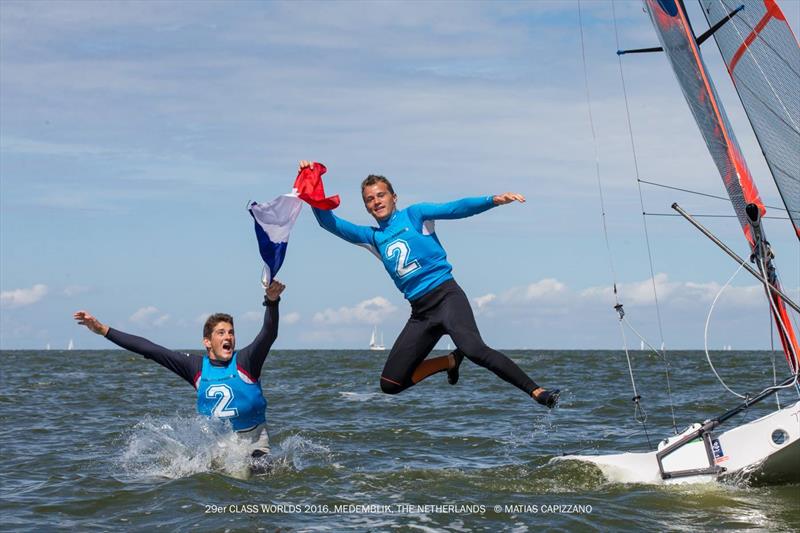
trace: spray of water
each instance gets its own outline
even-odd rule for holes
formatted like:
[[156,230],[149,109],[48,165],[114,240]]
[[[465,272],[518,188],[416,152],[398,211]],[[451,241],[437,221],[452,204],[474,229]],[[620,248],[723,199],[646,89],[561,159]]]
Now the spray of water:
[[176,479],[203,473],[217,473],[241,479],[251,478],[253,474],[277,475],[284,471],[302,470],[307,461],[321,457],[326,461],[330,461],[331,453],[329,449],[300,435],[289,435],[273,446],[270,455],[254,460],[251,455],[254,445],[250,442],[241,438],[225,423],[218,420],[197,416],[152,417],[148,416],[136,424],[123,438],[123,450],[118,461],[118,469],[127,480],[155,479],[159,478]]

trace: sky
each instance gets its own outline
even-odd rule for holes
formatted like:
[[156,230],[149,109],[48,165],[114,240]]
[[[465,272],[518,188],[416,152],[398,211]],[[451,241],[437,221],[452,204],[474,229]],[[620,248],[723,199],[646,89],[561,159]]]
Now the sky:
[[[663,54],[623,56],[621,81],[614,26],[622,48],[654,46],[658,40],[639,2],[608,1],[432,2],[189,2],[2,1],[0,9],[0,349],[22,349],[107,348],[109,342],[74,324],[72,312],[86,309],[106,324],[175,349],[201,349],[202,322],[210,312],[234,314],[240,347],[258,332],[262,315],[261,264],[247,202],[268,201],[290,190],[301,158],[326,164],[326,192],[342,196],[338,215],[359,224],[372,224],[360,198],[359,183],[370,172],[391,178],[401,206],[513,191],[525,194],[528,202],[499,207],[469,219],[436,223],[458,282],[469,296],[485,341],[496,348],[607,349],[641,345],[631,331],[621,336],[611,289],[616,281],[630,323],[655,347],[701,349],[710,305],[738,266],[682,219],[641,213],[668,213],[673,201],[695,214],[732,214],[730,203],[650,186],[637,187],[637,178],[711,194],[724,195],[724,188]],[[323,231],[306,207],[294,228],[280,278],[285,284],[277,349],[365,348],[375,327],[392,343],[409,316],[409,307],[374,256]],[[739,273],[717,302],[707,330],[710,348],[769,349],[772,337],[764,292],[747,273]],[[713,40],[702,49],[766,205],[782,205]],[[786,292],[800,297],[800,248],[787,220],[769,220],[767,230]],[[742,256],[748,253],[738,225],[733,218],[706,218],[701,220]],[[800,1],[779,1],[797,35]],[[708,27],[696,3],[688,1],[697,34]]]

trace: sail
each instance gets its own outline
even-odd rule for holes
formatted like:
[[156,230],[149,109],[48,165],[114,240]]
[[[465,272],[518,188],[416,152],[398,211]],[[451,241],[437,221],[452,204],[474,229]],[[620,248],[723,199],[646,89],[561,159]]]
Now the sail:
[[755,133],[769,167],[788,212],[796,234],[800,239],[800,47],[784,15],[774,0],[699,0],[710,26],[740,6],[745,7],[713,34]]
[[[750,246],[754,249],[756,242],[746,209],[747,204],[755,204],[763,216],[765,210],[757,189],[700,53],[698,45],[681,0],[643,0],[644,4],[698,126],[721,176],[734,209]],[[770,293],[771,307],[783,348],[789,365],[793,372],[798,372],[798,343],[783,302],[776,294]],[[769,279],[772,286],[779,287],[777,279]]]
[[682,4],[675,0],[643,0],[667,56],[671,63],[685,97],[724,183],[736,214],[749,241],[753,244],[749,220],[745,211],[746,204],[752,203],[758,205],[763,215],[764,207],[745,161],[701,56]]

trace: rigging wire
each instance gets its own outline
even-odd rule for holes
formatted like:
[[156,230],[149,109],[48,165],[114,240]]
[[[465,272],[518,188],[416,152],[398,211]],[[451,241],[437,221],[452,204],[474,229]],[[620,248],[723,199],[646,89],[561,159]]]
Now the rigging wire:
[[[697,218],[739,218],[735,215],[707,214],[694,214],[693,212],[692,217]],[[673,217],[680,217],[683,215],[672,213],[656,213],[644,212],[643,215],[648,216]],[[762,219],[785,220],[791,220],[790,218],[786,217],[763,216]]]
[[[772,297],[772,286],[763,283],[770,308],[770,343],[772,352],[773,386],[765,388],[762,392],[773,390],[797,387],[800,374],[797,369],[790,362],[790,368],[794,377],[794,381],[782,386],[777,386],[777,373],[775,365],[775,348],[772,324],[774,319],[778,328],[784,333],[784,338],[788,338],[787,328],[777,312],[777,307]],[[708,331],[712,314],[717,301],[733,280],[745,266],[747,261],[743,260],[737,269],[716,295],[712,303],[707,316],[704,333],[704,348],[707,360],[712,371],[718,380],[727,391],[740,398],[747,400],[750,396],[737,393],[728,386],[717,371],[711,359],[708,347]],[[763,257],[759,256],[757,264],[762,275],[766,278],[766,264]],[[776,400],[780,409],[780,401],[776,393]]]
[[711,369],[718,380],[727,391],[736,396],[743,399],[746,399],[746,395],[739,394],[731,389],[722,378],[717,371],[711,359],[708,346],[708,334],[711,318],[716,304],[718,300],[734,279],[744,267],[745,262],[742,262],[734,273],[722,287],[718,292],[711,305],[706,320],[704,332],[704,347],[707,360]]
[[[649,185],[678,191],[720,200],[730,203],[731,202],[730,198],[692,190],[663,184],[642,179],[638,179],[639,182]],[[773,210],[788,212],[788,210],[784,207],[780,207],[768,205],[765,204],[764,207]]]
[[[669,404],[671,412],[673,429],[674,433],[678,433],[670,381],[669,364],[667,352],[664,348],[665,344],[663,330],[663,326],[657,292],[651,246],[645,212],[638,161],[634,139],[629,105],[621,55],[617,55],[621,83],[624,97],[628,130],[634,167],[637,181],[637,185],[642,213],[642,219],[651,276],[659,332],[662,350],[662,357],[664,362]],[[620,50],[619,37],[615,5],[615,0],[611,0],[612,16],[616,47]]]
[[579,29],[583,70],[588,114],[595,158],[595,171],[598,187],[601,211],[601,220],[613,283],[613,290],[615,306],[619,313],[620,319],[619,323],[623,342],[623,347],[626,357],[634,395],[632,399],[635,405],[634,412],[634,418],[643,426],[649,447],[652,448],[646,426],[647,415],[641,403],[641,397],[637,391],[630,354],[622,321],[624,316],[624,312],[618,298],[617,281],[617,276],[609,240],[604,197],[600,169],[599,151],[596,131],[594,124],[591,102],[591,95],[589,83],[585,48],[585,41],[582,12],[582,2],[578,0],[578,7]]
[[647,418],[647,413],[641,402],[641,396],[637,390],[625,332],[623,325],[624,313],[622,306],[618,304],[617,308],[620,315],[619,325],[628,364],[628,368],[634,395],[632,399],[634,403],[634,419],[638,421],[642,426],[648,445],[652,450],[652,446],[646,424]]
[[[769,283],[763,283],[769,306],[769,314],[770,344],[772,356],[773,386],[766,388],[762,392],[773,389],[779,389],[797,387],[800,374],[800,369],[796,368],[791,355],[795,353],[793,345],[788,344],[789,355],[789,365],[794,377],[794,381],[783,386],[777,386],[777,373],[775,363],[775,350],[774,337],[772,325],[774,320],[776,327],[782,332],[782,337],[789,344],[790,340],[789,333],[783,318],[779,312],[773,296],[774,287]],[[708,346],[708,332],[711,318],[717,301],[739,273],[744,268],[746,261],[742,260],[738,268],[718,292],[711,305],[706,320],[704,332],[704,348],[707,360],[712,371],[718,380],[727,391],[736,396],[745,400],[750,396],[740,394],[734,391],[726,384],[717,371],[711,359]],[[764,256],[771,253],[768,248],[763,250],[758,243],[752,260],[756,262],[762,276],[766,280],[770,279],[768,272],[768,266]],[[776,401],[780,409],[780,400],[776,394]],[[778,272],[773,272],[776,280]]]

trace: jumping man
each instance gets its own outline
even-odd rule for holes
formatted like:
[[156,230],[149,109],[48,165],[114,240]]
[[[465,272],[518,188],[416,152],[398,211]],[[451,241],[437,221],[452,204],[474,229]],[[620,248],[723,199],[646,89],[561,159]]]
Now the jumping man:
[[[378,227],[359,226],[338,217],[328,210],[313,209],[318,222],[325,229],[348,242],[365,247],[379,258],[396,285],[411,305],[411,316],[393,346],[383,369],[380,381],[382,392],[395,395],[435,373],[447,371],[449,384],[458,382],[460,365],[464,357],[493,372],[502,379],[516,386],[541,404],[551,408],[558,403],[559,389],[547,390],[539,386],[508,357],[486,345],[480,335],[467,297],[452,275],[452,268],[434,231],[434,220],[465,218],[514,201],[524,202],[526,198],[516,193],[506,193],[494,196],[467,198],[443,204],[419,203],[399,211],[396,206],[397,197],[389,180],[382,176],[370,175],[362,182],[361,189],[365,208],[376,220]],[[444,334],[449,334],[458,349],[446,356],[425,359]],[[313,162],[300,161],[300,169],[313,168]]]

